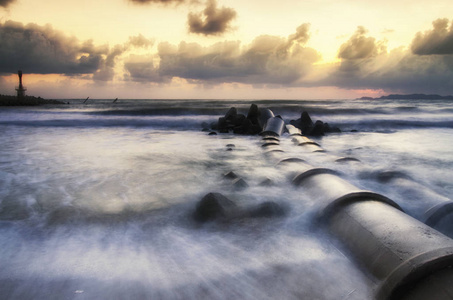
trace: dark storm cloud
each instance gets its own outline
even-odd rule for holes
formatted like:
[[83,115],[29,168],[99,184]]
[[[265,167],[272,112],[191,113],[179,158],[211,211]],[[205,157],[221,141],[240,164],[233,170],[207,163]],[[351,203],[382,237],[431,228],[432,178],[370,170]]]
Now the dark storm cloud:
[[68,37],[55,30],[50,26],[40,26],[33,24],[29,24],[25,26],[20,23],[9,21],[0,25],[0,56],[0,69],[2,73],[15,73],[19,69],[25,70],[23,72],[44,74],[55,73],[66,74],[70,75],[91,73],[97,70],[103,60],[103,56],[109,50],[105,47],[96,47],[89,41],[82,44],[75,38]]
[[[290,85],[307,75],[314,64],[321,56],[313,49],[302,45],[308,41],[308,24],[304,24],[298,28],[296,33],[286,38],[266,35],[257,37],[251,44],[244,47],[238,42],[221,42],[208,47],[204,47],[196,43],[190,43],[182,42],[177,46],[166,43],[159,43],[158,52],[160,63],[157,68],[149,62],[147,67],[145,62],[130,64],[126,67],[130,73],[131,80],[145,81],[148,76],[150,81],[157,81],[156,73],[162,78],[170,79],[174,77],[183,78],[191,82],[210,84],[217,84],[227,82],[231,82],[254,84],[265,84]],[[145,70],[149,69],[149,73]]]
[[424,33],[418,32],[412,42],[411,48],[413,53],[419,55],[440,55],[453,54],[453,21],[449,29],[448,27],[449,19],[438,19],[433,22],[433,29],[429,31],[425,31]]
[[12,3],[16,1],[17,0],[0,0],[0,7],[6,7]]
[[188,18],[189,32],[194,33],[206,35],[218,35],[223,33],[227,31],[230,27],[230,23],[236,16],[236,11],[231,8],[221,7],[223,8],[217,8],[217,4],[215,0],[208,0],[205,8],[203,12],[199,13],[189,13]]

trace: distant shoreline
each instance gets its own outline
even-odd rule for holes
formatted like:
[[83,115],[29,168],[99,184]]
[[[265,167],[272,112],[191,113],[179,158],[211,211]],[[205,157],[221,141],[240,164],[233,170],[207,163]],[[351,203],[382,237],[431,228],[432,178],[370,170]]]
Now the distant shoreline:
[[0,106],[35,106],[49,104],[66,104],[65,102],[57,100],[49,100],[41,98],[42,97],[26,96],[21,99],[19,99],[15,96],[4,95],[0,95]]
[[411,100],[453,100],[453,95],[443,96],[435,94],[391,94],[386,96],[382,96],[378,98],[368,97],[363,97],[357,99],[359,100]]

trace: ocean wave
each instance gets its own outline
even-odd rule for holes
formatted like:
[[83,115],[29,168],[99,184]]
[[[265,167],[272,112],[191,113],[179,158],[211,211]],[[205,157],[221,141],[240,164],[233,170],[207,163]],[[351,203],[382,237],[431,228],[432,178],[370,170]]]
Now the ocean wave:
[[421,128],[453,128],[453,120],[441,120],[437,121],[429,120],[364,120],[354,121],[350,122],[346,121],[332,122],[335,126],[339,126],[343,130],[347,130],[354,129],[360,131],[371,131],[394,130],[402,129]]
[[201,124],[204,122],[210,123],[216,121],[217,117],[207,116],[199,116],[191,118],[185,117],[170,117],[155,118],[108,118],[86,119],[68,119],[46,120],[16,120],[0,121],[0,125],[5,126],[16,126],[39,127],[140,127],[159,128],[163,129],[168,128],[173,129],[186,130],[201,129]]

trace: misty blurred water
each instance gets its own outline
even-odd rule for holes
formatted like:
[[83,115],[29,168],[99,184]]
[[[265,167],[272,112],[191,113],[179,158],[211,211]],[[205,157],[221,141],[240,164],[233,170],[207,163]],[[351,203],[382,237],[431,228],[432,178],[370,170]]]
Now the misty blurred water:
[[[69,100],[71,105],[30,108],[5,108],[0,111],[0,266],[0,298],[6,299],[368,299],[373,291],[374,284],[336,242],[314,222],[318,206],[291,184],[289,179],[264,156],[257,136],[240,136],[229,134],[209,135],[201,130],[201,122],[213,122],[233,105],[246,114],[250,101],[154,100],[93,101],[84,106],[81,101]],[[385,194],[416,214],[425,200],[419,198],[416,204],[407,199],[398,185],[387,185],[375,178],[381,171],[396,171],[406,174],[439,195],[450,197],[453,160],[453,106],[450,102],[408,101],[327,101],[254,101],[261,107],[268,107],[288,121],[299,117],[302,110],[307,110],[313,117],[340,127],[344,132],[317,139],[329,155],[307,153],[292,144],[287,136],[282,137],[282,146],[288,155],[301,156],[314,165],[341,170],[345,178],[360,187]],[[270,218],[240,218],[226,222],[197,223],[191,218],[197,202],[208,192],[220,192],[245,209],[272,200],[288,210],[286,216]],[[249,188],[236,191],[222,175],[232,170],[247,181]],[[336,164],[331,156],[359,158],[363,166]],[[259,185],[267,177],[276,184],[270,186]],[[234,144],[233,151],[227,151],[229,144]]]

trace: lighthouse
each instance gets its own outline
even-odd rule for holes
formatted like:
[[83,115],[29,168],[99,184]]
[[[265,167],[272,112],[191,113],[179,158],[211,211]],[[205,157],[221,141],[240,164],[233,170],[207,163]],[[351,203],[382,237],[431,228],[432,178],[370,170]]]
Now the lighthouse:
[[16,87],[17,94],[17,98],[19,99],[23,99],[25,97],[25,93],[26,89],[23,85],[22,82],[22,71],[20,70],[18,71],[19,81],[19,85],[20,86]]

